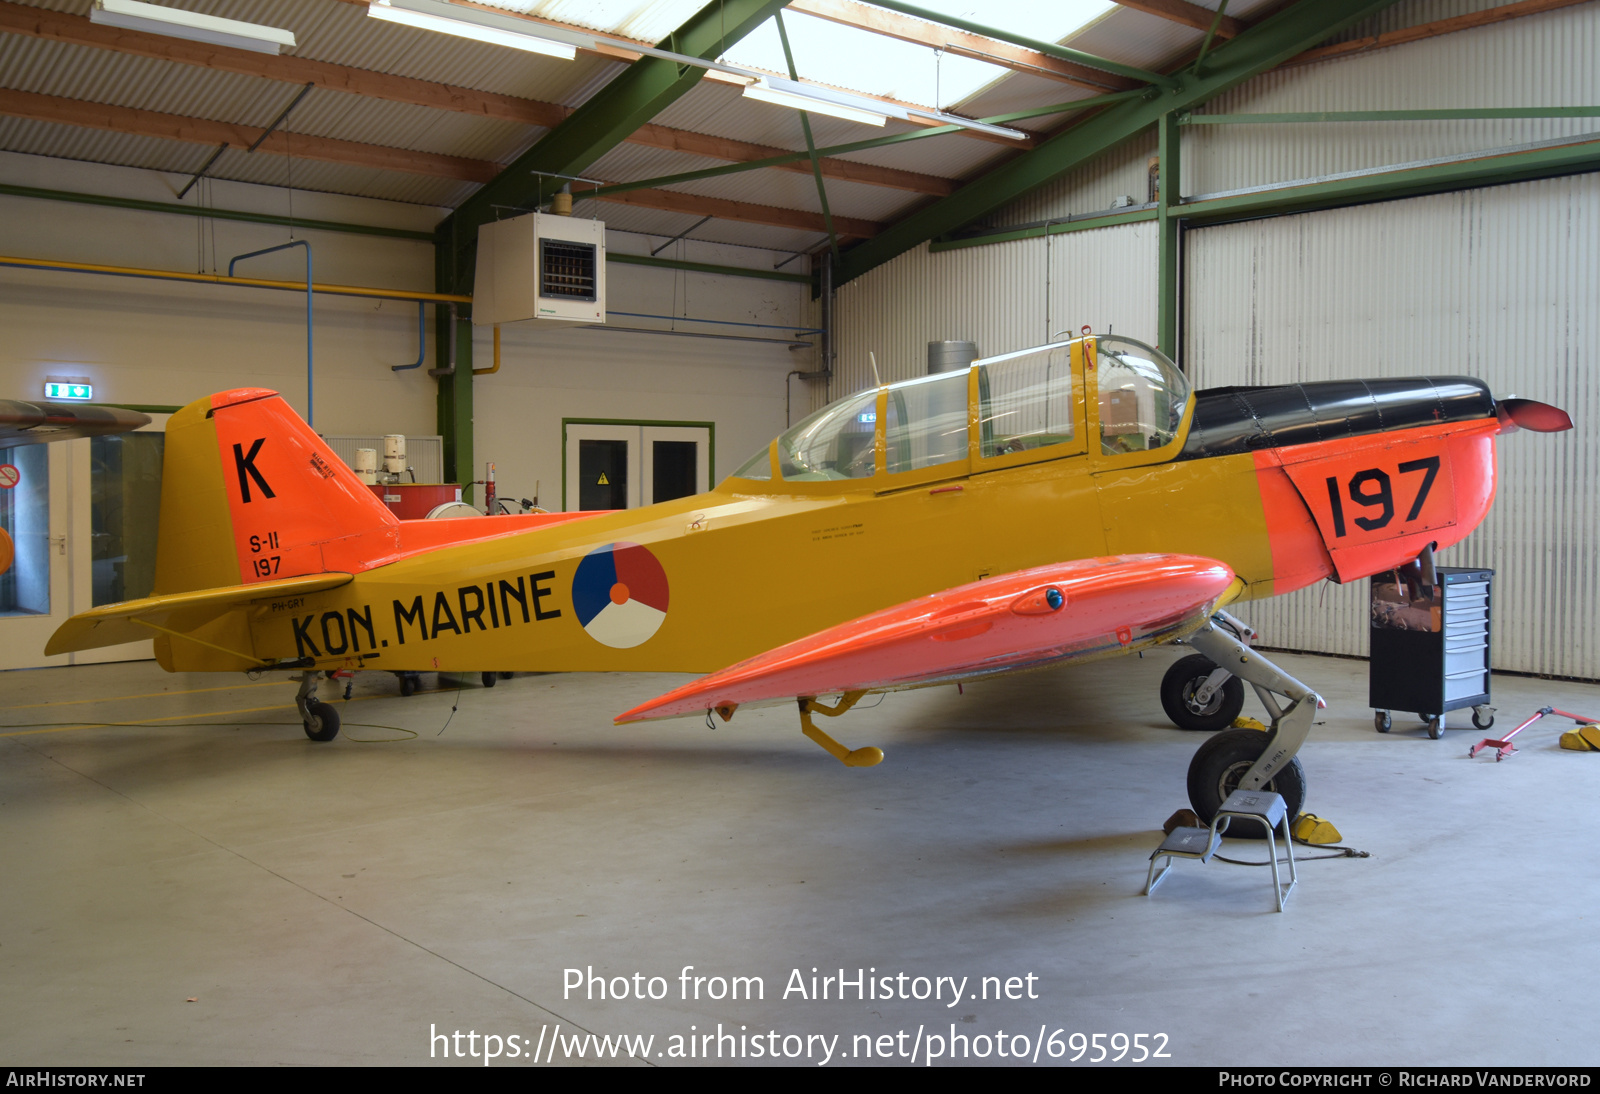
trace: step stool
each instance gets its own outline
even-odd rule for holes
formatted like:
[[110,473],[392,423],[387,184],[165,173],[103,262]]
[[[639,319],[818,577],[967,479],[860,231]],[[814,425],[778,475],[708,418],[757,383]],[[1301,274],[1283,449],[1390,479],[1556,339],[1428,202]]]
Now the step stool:
[[[1260,790],[1235,790],[1217,811],[1209,828],[1179,827],[1173,830],[1151,856],[1145,896],[1149,896],[1170,871],[1174,858],[1189,858],[1209,862],[1219,848],[1221,838],[1235,821],[1248,821],[1261,824],[1266,830],[1277,911],[1281,913],[1287,898],[1298,882],[1286,806],[1280,794]],[[1282,884],[1276,852],[1276,836],[1280,828],[1288,856],[1289,880],[1286,886]],[[1165,858],[1164,862],[1158,872],[1156,860]]]

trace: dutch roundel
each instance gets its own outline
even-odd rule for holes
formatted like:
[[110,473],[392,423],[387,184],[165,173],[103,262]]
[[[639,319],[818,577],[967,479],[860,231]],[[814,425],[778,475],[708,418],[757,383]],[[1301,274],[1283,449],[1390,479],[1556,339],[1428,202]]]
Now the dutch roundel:
[[646,547],[630,542],[616,542],[593,549],[578,565],[572,584],[572,602],[579,621],[589,635],[607,647],[622,649],[638,646],[652,637],[665,619],[669,596],[667,577],[661,564]]

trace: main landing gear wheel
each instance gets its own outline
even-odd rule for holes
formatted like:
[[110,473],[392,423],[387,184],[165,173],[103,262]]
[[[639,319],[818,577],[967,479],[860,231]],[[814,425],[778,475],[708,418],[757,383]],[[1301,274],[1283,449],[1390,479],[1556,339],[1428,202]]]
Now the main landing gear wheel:
[[419,676],[414,673],[401,672],[399,678],[400,693],[404,698],[415,694],[419,686]]
[[1236,676],[1231,676],[1213,692],[1206,704],[1196,703],[1195,695],[1218,666],[1204,654],[1191,654],[1174,663],[1163,677],[1160,694],[1163,709],[1175,725],[1184,730],[1199,731],[1213,731],[1229,727],[1239,715],[1244,704],[1244,683]]
[[338,711],[332,705],[320,702],[312,702],[307,705],[308,715],[304,723],[305,733],[311,740],[321,742],[331,741],[338,735],[341,721]]
[[497,673],[493,672],[483,672],[481,675],[481,683],[484,688],[491,688],[495,686],[499,677]]
[[[1271,734],[1249,729],[1230,729],[1215,734],[1198,749],[1189,766],[1187,785],[1191,804],[1202,824],[1209,825],[1223,803],[1266,749],[1272,738]],[[1297,757],[1276,774],[1263,788],[1280,794],[1285,802],[1291,820],[1301,813],[1306,794],[1306,777]],[[1240,824],[1237,831],[1230,829],[1228,835],[1246,838],[1264,838],[1264,833],[1257,824]]]
[[1390,732],[1393,724],[1392,719],[1392,715],[1387,711],[1376,711],[1374,715],[1374,724],[1377,732],[1386,734]]

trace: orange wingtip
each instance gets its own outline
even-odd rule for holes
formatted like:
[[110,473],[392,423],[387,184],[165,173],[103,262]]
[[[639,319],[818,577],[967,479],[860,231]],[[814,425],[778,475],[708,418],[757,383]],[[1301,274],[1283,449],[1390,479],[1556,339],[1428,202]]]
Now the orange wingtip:
[[1132,555],[1085,559],[1029,569],[946,590],[842,623],[699,679],[617,716],[617,723],[702,713],[711,709],[796,697],[911,686],[1022,668],[1123,647],[1172,630],[1210,610],[1235,578],[1226,563],[1182,555]]

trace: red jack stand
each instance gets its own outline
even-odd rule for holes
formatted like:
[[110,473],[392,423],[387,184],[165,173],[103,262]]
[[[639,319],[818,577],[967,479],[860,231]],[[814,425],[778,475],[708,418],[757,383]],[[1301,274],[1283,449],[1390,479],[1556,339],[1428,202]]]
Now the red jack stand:
[[1531,717],[1516,727],[1502,739],[1484,739],[1468,751],[1469,758],[1474,758],[1478,752],[1492,745],[1497,749],[1497,763],[1518,750],[1511,745],[1511,739],[1524,729],[1547,715],[1555,714],[1570,718],[1578,725],[1588,725],[1597,720],[1547,706],[1540,709]]

